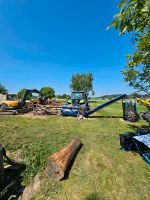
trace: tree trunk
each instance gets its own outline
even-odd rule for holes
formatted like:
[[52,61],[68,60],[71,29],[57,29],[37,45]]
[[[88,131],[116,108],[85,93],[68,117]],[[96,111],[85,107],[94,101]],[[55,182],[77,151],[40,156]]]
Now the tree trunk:
[[4,182],[4,177],[5,179],[4,172],[3,159],[3,151],[1,147],[1,144],[0,147],[0,188],[3,186]]
[[66,146],[62,149],[56,153],[55,153],[48,158],[48,160],[46,168],[46,174],[51,178],[54,180],[59,181],[63,178],[68,167],[72,160],[75,156],[79,150],[81,148],[82,144],[80,140],[76,138],[77,139],[74,139]]

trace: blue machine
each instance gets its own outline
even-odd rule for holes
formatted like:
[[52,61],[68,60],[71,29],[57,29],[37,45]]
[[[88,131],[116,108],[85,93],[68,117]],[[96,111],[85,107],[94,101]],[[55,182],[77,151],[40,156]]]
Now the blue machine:
[[111,104],[116,102],[126,97],[128,95],[124,94],[122,95],[121,95],[115,98],[100,105],[89,111],[87,110],[86,106],[75,106],[65,105],[61,108],[61,112],[60,110],[62,116],[72,116],[76,117],[80,114],[86,117],[87,117],[92,114],[110,105]]
[[77,117],[79,113],[79,106],[75,106],[71,107],[72,106],[66,104],[63,106],[62,107],[60,111],[62,116],[70,116]]

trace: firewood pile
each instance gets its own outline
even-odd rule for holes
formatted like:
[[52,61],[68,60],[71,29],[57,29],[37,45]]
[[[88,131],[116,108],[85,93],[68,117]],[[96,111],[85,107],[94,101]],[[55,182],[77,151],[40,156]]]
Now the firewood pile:
[[50,115],[51,114],[50,110],[49,110],[44,107],[39,107],[41,106],[37,107],[33,107],[33,115]]
[[45,106],[41,105],[36,105],[38,106],[33,107],[33,115],[59,115],[60,113],[60,107],[56,107],[48,105],[43,105]]
[[63,100],[53,99],[48,99],[46,103],[48,105],[55,106],[58,107],[56,106],[61,106],[63,102],[61,101]]

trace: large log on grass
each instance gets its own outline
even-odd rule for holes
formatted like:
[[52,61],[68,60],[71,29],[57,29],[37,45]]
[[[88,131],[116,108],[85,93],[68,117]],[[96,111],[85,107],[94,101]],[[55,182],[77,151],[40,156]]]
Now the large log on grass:
[[4,177],[5,179],[4,175],[4,171],[3,160],[3,150],[0,144],[0,189],[2,187],[4,183]]
[[46,174],[52,179],[56,181],[59,181],[64,177],[65,173],[69,166],[72,160],[75,156],[79,150],[81,148],[82,144],[80,140],[76,138],[77,139],[74,139],[66,146],[56,153],[55,153],[49,157],[48,156],[48,161],[46,167]]

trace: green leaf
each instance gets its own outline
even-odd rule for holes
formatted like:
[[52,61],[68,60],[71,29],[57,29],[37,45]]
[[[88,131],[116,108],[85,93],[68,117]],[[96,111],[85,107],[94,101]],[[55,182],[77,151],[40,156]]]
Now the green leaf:
[[122,15],[124,11],[127,5],[128,4],[124,4],[120,10],[120,12]]
[[110,27],[115,26],[116,26],[117,20],[113,20],[115,21],[112,21],[108,27],[106,29],[107,31]]
[[140,10],[143,12],[148,12],[149,10],[148,6],[146,6],[142,9]]
[[122,34],[126,32],[128,27],[126,26],[125,26],[122,32]]
[[117,20],[113,20],[115,21],[111,22],[110,27],[113,26],[115,26],[117,22]]
[[119,4],[118,5],[119,9],[126,1],[127,0],[121,0]]

